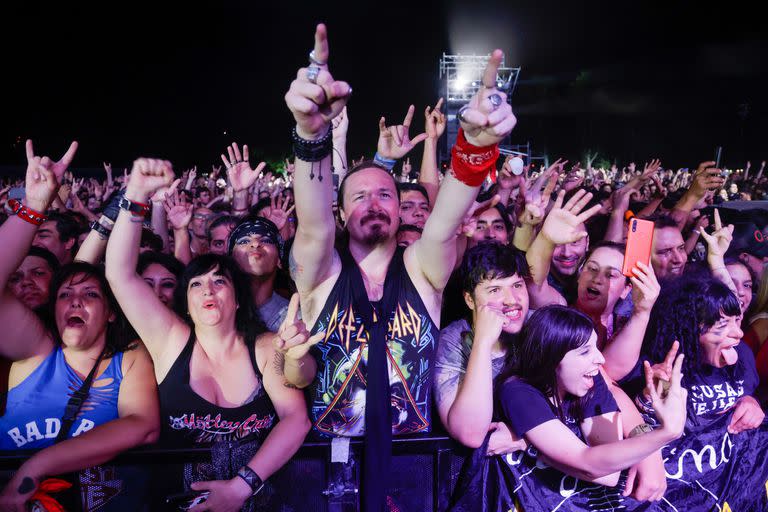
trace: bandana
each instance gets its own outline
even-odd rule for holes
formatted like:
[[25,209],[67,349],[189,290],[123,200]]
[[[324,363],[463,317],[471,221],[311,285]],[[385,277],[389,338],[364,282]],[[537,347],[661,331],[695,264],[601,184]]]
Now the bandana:
[[231,256],[237,240],[245,236],[249,236],[256,235],[260,236],[262,241],[276,246],[278,250],[279,256],[282,260],[283,254],[283,247],[284,243],[275,224],[266,218],[260,217],[242,222],[235,227],[228,237],[228,254]]

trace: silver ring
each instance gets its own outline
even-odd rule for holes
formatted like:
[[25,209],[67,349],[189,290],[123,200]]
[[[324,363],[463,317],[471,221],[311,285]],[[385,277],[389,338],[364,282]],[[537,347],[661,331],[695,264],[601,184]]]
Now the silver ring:
[[323,66],[327,64],[327,62],[323,62],[318,60],[315,55],[314,48],[309,54],[309,60],[311,64],[314,64],[319,66]]
[[462,122],[466,123],[468,122],[464,117],[464,113],[469,109],[469,105],[463,105],[465,106],[461,107],[457,113],[457,118]]
[[316,84],[320,69],[318,66],[314,65],[310,65],[307,70],[307,78],[311,83]]
[[493,107],[494,111],[498,109],[501,105],[503,101],[500,95],[495,93],[495,94],[490,95],[488,98],[490,101]]

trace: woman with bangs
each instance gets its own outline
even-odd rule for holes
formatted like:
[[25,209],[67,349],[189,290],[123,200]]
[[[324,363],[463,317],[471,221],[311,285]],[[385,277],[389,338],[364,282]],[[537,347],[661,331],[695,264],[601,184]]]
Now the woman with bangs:
[[[288,461],[300,446],[310,427],[303,392],[286,385],[279,353],[273,347],[273,335],[266,332],[253,303],[247,278],[230,257],[213,254],[203,255],[193,259],[181,275],[174,297],[176,313],[167,308],[136,272],[141,226],[131,208],[120,211],[108,244],[106,258],[107,277],[128,318],[145,343],[154,362],[155,374],[159,384],[162,425],[161,443],[173,447],[211,446],[212,463],[187,466],[184,471],[184,487],[193,491],[190,501],[197,503],[206,498],[199,510],[253,510],[270,498],[265,493],[255,499],[250,498],[262,490],[263,482]],[[173,175],[170,164],[161,160],[139,159],[134,164],[125,194],[130,204],[144,204],[158,188],[170,185]],[[299,301],[294,300],[289,308],[290,328],[302,342],[309,336],[301,323],[293,324]],[[176,493],[182,490],[180,481],[176,489],[163,489]]]
[[[0,451],[39,450],[22,464],[0,495],[0,510],[24,510],[44,479],[50,476],[77,471],[104,463],[127,449],[157,440],[159,432],[158,396],[150,358],[128,325],[111,293],[101,270],[87,263],[74,263],[61,268],[50,281],[48,307],[50,325],[44,324],[40,317],[6,287],[10,276],[26,256],[37,230],[37,221],[56,195],[61,179],[77,148],[75,142],[59,162],[34,155],[31,141],[27,141],[26,195],[23,206],[0,227],[0,244],[4,249],[4,257],[0,259],[0,290],[4,290],[0,303],[0,355],[12,361],[5,414],[0,419]],[[76,415],[65,414],[74,394],[84,387],[84,381],[92,382]],[[89,484],[94,492],[105,492],[90,475]],[[103,510],[114,510],[115,502],[108,503]],[[121,501],[123,508],[138,505]]]
[[499,414],[518,436],[529,443],[527,450],[484,461],[486,445],[475,450],[469,466],[483,471],[464,471],[457,488],[457,499],[452,510],[506,511],[514,508],[517,501],[526,512],[550,511],[562,508],[568,510],[592,510],[591,506],[598,500],[601,506],[632,509],[643,504],[622,496],[624,478],[620,482],[621,472],[640,462],[681,435],[685,422],[686,391],[681,387],[682,356],[675,362],[670,390],[664,398],[651,386],[650,393],[663,425],[657,431],[624,439],[619,409],[600,372],[604,360],[597,346],[597,335],[589,318],[576,310],[553,304],[537,310],[523,327],[518,362],[504,371],[497,398]]

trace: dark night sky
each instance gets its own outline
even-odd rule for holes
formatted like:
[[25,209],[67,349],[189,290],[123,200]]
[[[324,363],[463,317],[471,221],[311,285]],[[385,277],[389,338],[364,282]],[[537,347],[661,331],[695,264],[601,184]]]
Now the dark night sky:
[[[0,164],[17,165],[23,162],[23,138],[32,137],[40,151],[58,155],[74,137],[82,143],[74,167],[97,167],[105,159],[120,168],[138,156],[159,156],[172,160],[177,168],[215,163],[226,144],[234,140],[262,149],[265,156],[277,158],[288,154],[291,119],[282,97],[313,43],[313,24],[323,20],[329,27],[332,74],[352,83],[350,157],[375,149],[378,115],[399,120],[410,102],[419,110],[436,99],[438,60],[443,51],[486,53],[497,46],[505,50],[507,65],[523,67],[512,105],[519,119],[512,142],[532,141],[535,150],[574,159],[586,148],[598,148],[603,156],[625,162],[660,156],[668,166],[690,166],[711,156],[716,145],[724,146],[724,161],[731,166],[767,158],[768,84],[768,36],[756,8],[732,1],[705,8],[703,2],[493,2],[474,0],[426,3],[410,2],[299,2],[199,3],[174,6],[140,2],[122,4],[62,2],[47,7],[35,1],[4,8],[0,26],[4,65]],[[421,116],[411,131],[416,134]]]

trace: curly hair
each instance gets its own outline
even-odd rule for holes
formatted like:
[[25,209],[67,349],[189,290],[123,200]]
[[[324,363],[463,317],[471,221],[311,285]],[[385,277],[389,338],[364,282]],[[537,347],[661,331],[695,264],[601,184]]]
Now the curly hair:
[[693,276],[684,276],[677,280],[670,282],[654,306],[644,342],[643,352],[654,362],[663,361],[675,340],[680,344],[679,352],[685,355],[683,372],[684,382],[702,371],[701,362],[700,337],[724,316],[740,316],[741,311],[738,299],[726,285],[713,277],[699,274]]

